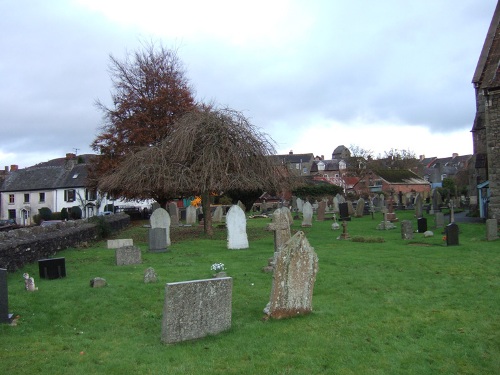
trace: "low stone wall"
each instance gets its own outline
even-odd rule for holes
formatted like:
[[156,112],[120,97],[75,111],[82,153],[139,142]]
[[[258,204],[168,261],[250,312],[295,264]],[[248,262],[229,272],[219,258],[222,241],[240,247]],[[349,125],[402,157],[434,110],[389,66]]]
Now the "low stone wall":
[[[98,226],[94,223],[90,223],[86,219],[82,220],[68,221],[44,227],[39,226],[35,227],[23,228],[0,233],[0,268],[4,268],[11,272],[13,272],[27,264],[55,255],[58,251],[98,239]],[[104,217],[113,232],[120,230],[128,226],[130,222],[130,216],[123,214],[117,214]]]

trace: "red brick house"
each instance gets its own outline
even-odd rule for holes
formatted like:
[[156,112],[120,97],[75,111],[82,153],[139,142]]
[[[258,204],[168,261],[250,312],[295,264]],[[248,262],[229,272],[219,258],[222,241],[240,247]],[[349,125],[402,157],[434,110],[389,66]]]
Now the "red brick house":
[[400,170],[388,169],[386,170],[373,170],[369,171],[355,184],[353,188],[358,195],[365,196],[375,193],[397,194],[400,192],[404,194],[409,193],[421,193],[425,199],[430,195],[431,187],[428,181],[426,181],[413,172],[408,170]]

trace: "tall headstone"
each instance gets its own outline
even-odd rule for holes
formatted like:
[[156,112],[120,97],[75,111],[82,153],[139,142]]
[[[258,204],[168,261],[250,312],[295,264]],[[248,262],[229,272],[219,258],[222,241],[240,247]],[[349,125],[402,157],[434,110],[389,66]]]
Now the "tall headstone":
[[303,220],[301,226],[304,227],[311,227],[312,225],[313,210],[312,205],[308,202],[306,201],[303,206],[303,211],[302,209],[303,215]]
[[312,310],[312,302],[314,285],[318,268],[318,258],[313,247],[311,247],[304,233],[305,232],[299,231],[286,243],[276,255],[275,265],[270,300],[264,311],[269,316],[276,319],[287,318],[310,313]]
[[339,210],[340,220],[343,221],[350,221],[351,219],[349,215],[348,208],[348,204],[345,202],[341,203],[339,203]]
[[425,233],[428,229],[427,223],[427,219],[423,217],[420,217],[417,221],[418,233]]
[[422,196],[419,194],[421,193],[417,193],[415,200],[415,205],[414,203],[415,211],[415,216],[417,219],[422,217],[423,215],[423,205]]
[[444,226],[444,216],[443,212],[435,212],[435,227],[438,228],[443,228]]
[[348,215],[351,217],[355,215],[355,212],[352,201],[349,200],[345,203],[347,203],[348,211]]
[[379,209],[385,208],[385,195],[381,193],[379,196]]
[[177,205],[175,202],[171,202],[168,206],[168,212],[170,216],[171,222],[171,226],[177,227],[178,225],[179,227],[179,210]]
[[497,219],[487,219],[486,222],[486,237],[487,241],[491,241],[496,240],[499,238],[498,233],[498,223]]
[[7,269],[0,268],[0,323],[11,323],[12,314],[9,313],[8,308],[8,296],[7,273]]
[[196,224],[197,218],[197,210],[195,206],[189,205],[186,209],[186,224],[188,225],[192,225]]
[[459,229],[458,225],[454,223],[449,223],[445,228],[446,240],[447,246],[452,246],[459,245]]
[[335,213],[339,213],[339,201],[337,196],[336,195],[333,199],[333,212]]
[[291,238],[290,224],[288,215],[284,208],[280,208],[275,210],[272,216],[272,223],[267,225],[266,229],[274,232],[274,253],[278,252],[283,245]]
[[237,205],[232,205],[227,213],[226,218],[226,224],[228,232],[228,237],[227,241],[228,245],[228,249],[245,249],[249,247],[248,239],[246,229],[246,217],[244,211]]
[[409,220],[403,220],[401,223],[401,235],[403,240],[409,240],[413,239],[413,233],[412,222]]
[[325,219],[325,214],[327,202],[323,200],[322,201],[318,203],[317,216],[317,220],[320,221],[324,221]]
[[298,212],[302,212],[303,210],[303,206],[304,202],[301,198],[297,198],[297,208]]
[[150,218],[149,243],[149,250],[155,252],[161,252],[166,251],[168,246],[171,244],[170,239],[170,216],[166,210],[162,208],[157,208],[152,214]]
[[357,202],[357,204],[355,212],[355,217],[360,218],[363,216],[365,204],[365,200],[363,198],[359,198]]
[[213,214],[212,221],[215,223],[222,222],[223,215],[223,211],[222,206],[217,206]]
[[179,342],[196,339],[210,335],[215,335],[231,328],[232,303],[232,277],[225,277],[200,280],[179,282],[166,284],[161,333],[161,342],[168,344],[173,344]]

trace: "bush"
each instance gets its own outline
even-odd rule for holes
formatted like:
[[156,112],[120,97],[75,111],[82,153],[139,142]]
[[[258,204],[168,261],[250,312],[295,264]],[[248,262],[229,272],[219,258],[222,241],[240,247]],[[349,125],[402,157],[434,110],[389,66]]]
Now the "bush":
[[69,214],[67,208],[63,208],[60,213],[61,215],[61,220],[68,220],[69,218]]
[[43,207],[38,210],[39,212],[40,221],[52,220],[52,211],[47,207]]
[[103,216],[94,216],[90,218],[89,217],[88,222],[95,224],[97,228],[97,233],[99,237],[99,238],[103,239],[108,237],[112,232],[110,224],[107,222]]
[[62,217],[61,212],[53,212],[52,215],[52,220],[63,220]]
[[39,214],[34,214],[32,218],[34,223],[37,225],[40,225],[41,221],[41,218]]
[[69,214],[72,220],[77,220],[82,218],[82,211],[80,207],[78,206],[74,206],[70,208],[70,212]]

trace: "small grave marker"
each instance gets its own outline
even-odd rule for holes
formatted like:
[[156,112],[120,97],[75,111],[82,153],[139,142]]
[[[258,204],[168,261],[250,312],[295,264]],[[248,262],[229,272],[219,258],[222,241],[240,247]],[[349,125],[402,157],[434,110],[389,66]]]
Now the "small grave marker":
[[447,246],[454,246],[459,245],[459,229],[458,225],[454,223],[451,223],[446,226],[445,230],[446,236],[446,240]]
[[417,221],[418,233],[422,233],[426,232],[428,228],[427,225],[427,219],[423,217],[421,217],[417,219]]
[[115,257],[116,265],[120,266],[123,265],[139,264],[142,263],[141,252],[140,248],[133,246],[126,246],[116,249],[115,250]]

